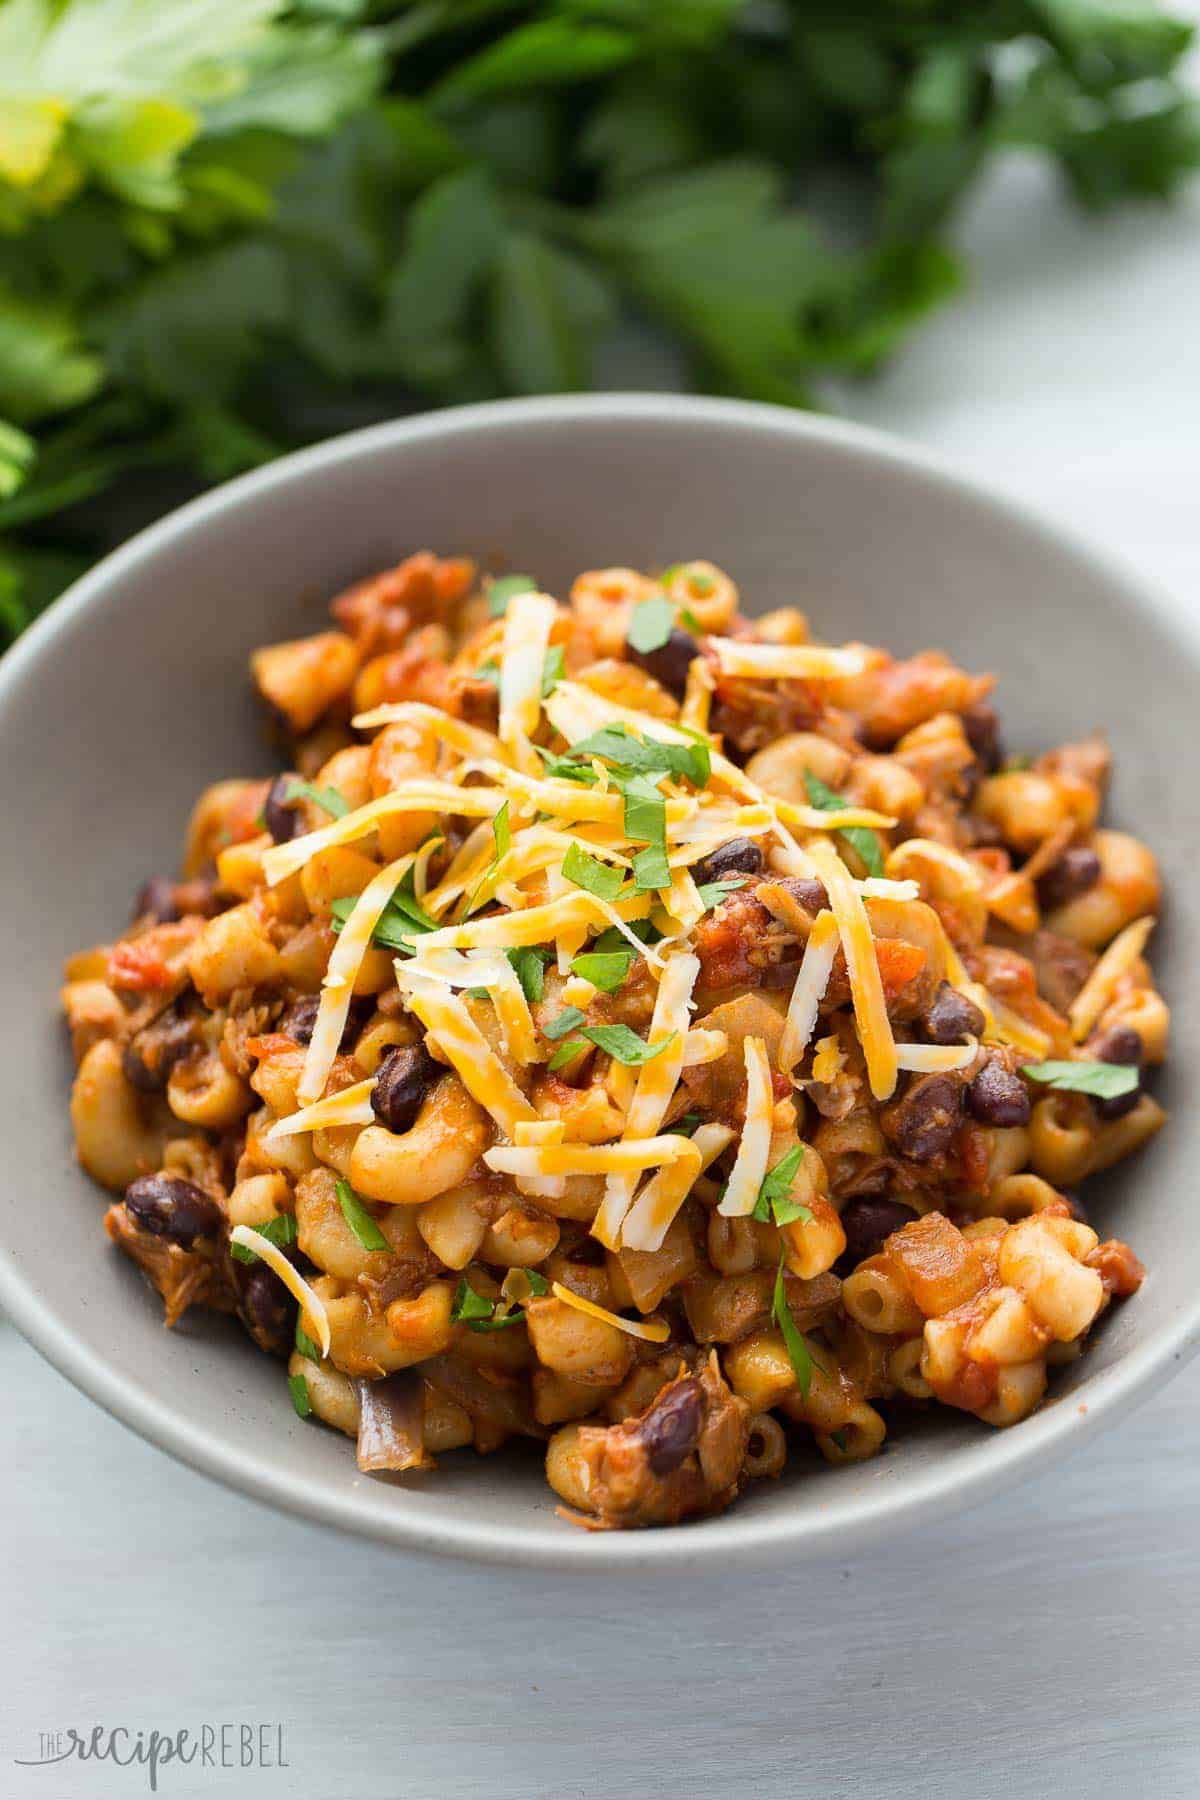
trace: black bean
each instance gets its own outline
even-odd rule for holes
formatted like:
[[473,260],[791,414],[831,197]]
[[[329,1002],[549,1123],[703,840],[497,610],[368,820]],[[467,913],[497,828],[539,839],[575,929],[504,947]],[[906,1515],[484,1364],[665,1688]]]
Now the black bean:
[[990,773],[998,769],[1003,758],[1003,748],[999,730],[998,716],[993,708],[985,702],[976,702],[963,713],[962,720],[967,739],[984,771]]
[[[277,1030],[282,1034],[290,1037],[299,1045],[306,1046],[310,1043],[319,1008],[319,997],[311,995],[303,995],[291,1004],[278,1022]],[[374,999],[370,997],[354,997],[351,1001],[347,1020],[339,1042],[339,1050],[345,1052],[352,1046],[363,1025],[374,1010]]]
[[982,1012],[972,1001],[943,980],[928,1008],[918,1021],[918,1027],[925,1041],[940,1045],[961,1044],[967,1036],[980,1037],[985,1027],[985,1020]]
[[220,1208],[202,1189],[184,1178],[160,1174],[138,1178],[128,1186],[125,1195],[126,1212],[141,1229],[152,1235],[166,1238],[189,1249],[197,1237],[212,1237],[219,1231],[222,1220]]
[[824,884],[815,878],[785,877],[778,884],[781,888],[785,888],[804,909],[815,918],[816,914],[828,907],[828,897]]
[[286,772],[275,779],[270,787],[264,807],[264,818],[267,829],[276,843],[286,842],[304,831],[304,822],[299,810],[300,801],[287,799],[292,786],[301,779],[294,772]]
[[372,1109],[382,1125],[397,1135],[408,1131],[414,1124],[429,1088],[443,1071],[422,1044],[392,1049],[380,1064],[371,1097]]
[[[1113,1025],[1090,1040],[1087,1047],[1090,1054],[1095,1060],[1118,1065],[1142,1067],[1144,1060],[1144,1046],[1140,1035],[1131,1026]],[[1109,1120],[1124,1116],[1135,1108],[1141,1096],[1142,1086],[1140,1074],[1137,1085],[1124,1094],[1109,1098],[1092,1097],[1092,1105],[1101,1118]]]
[[762,849],[748,838],[733,838],[692,866],[691,873],[696,884],[710,883],[739,874],[755,875],[762,871],[764,861]]
[[[292,1294],[269,1266],[260,1260],[248,1265],[231,1259],[238,1316],[255,1343],[268,1354],[283,1357],[290,1354],[294,1344],[298,1306]],[[285,1251],[289,1261],[294,1261],[293,1255]]]
[[128,1081],[141,1092],[154,1093],[164,1090],[174,1066],[199,1047],[198,1020],[181,1016],[172,1006],[131,1038],[122,1052],[122,1067]]
[[912,1222],[918,1216],[914,1209],[892,1198],[860,1196],[850,1200],[842,1210],[841,1223],[846,1236],[846,1247],[838,1268],[847,1274],[862,1261],[878,1252],[886,1238],[893,1232]]
[[975,1119],[987,1125],[999,1127],[1021,1126],[1029,1122],[1032,1109],[1028,1089],[1019,1075],[1011,1071],[1000,1058],[991,1057],[969,1085],[967,1098],[970,1111]]
[[666,689],[677,697],[682,698],[685,691],[690,662],[700,653],[696,640],[680,627],[674,625],[666,642],[653,650],[645,652],[638,651],[631,645],[627,646],[630,660],[647,672]]
[[176,901],[175,890],[176,884],[166,877],[156,876],[146,882],[136,898],[133,913],[135,919],[150,915],[159,923],[176,922],[181,917]]
[[883,1115],[884,1129],[903,1155],[914,1161],[929,1161],[950,1149],[962,1123],[963,1084],[951,1074],[939,1073],[919,1077],[910,1084],[903,1098],[888,1108]]
[[636,1431],[644,1447],[650,1471],[658,1476],[664,1476],[675,1470],[696,1446],[703,1421],[703,1394],[699,1381],[689,1377],[674,1383],[657,1398],[643,1417],[637,1422]]
[[1047,911],[1055,909],[1091,889],[1099,880],[1102,872],[1099,858],[1095,851],[1084,846],[1071,846],[1065,850],[1037,881],[1037,893],[1040,906]]

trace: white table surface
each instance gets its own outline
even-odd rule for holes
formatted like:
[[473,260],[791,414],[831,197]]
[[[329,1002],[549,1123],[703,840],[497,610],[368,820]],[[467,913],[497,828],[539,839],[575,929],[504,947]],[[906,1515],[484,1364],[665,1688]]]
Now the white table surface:
[[[634,1586],[422,1562],[278,1517],[174,1464],[89,1404],[0,1323],[0,1532],[5,1628],[0,1635],[0,1795],[68,1800],[149,1792],[144,1771],[97,1763],[27,1768],[42,1732],[124,1726],[132,1731],[249,1722],[282,1726],[287,1769],[164,1769],[158,1791],[177,1800],[303,1793],[305,1800],[444,1800],[706,1795],[908,1800],[1093,1800],[1098,1793],[1179,1800],[1200,1790],[1200,1507],[1200,1361],[1132,1418],[1032,1484],[970,1514],[850,1563]],[[990,184],[965,226],[974,284],[883,379],[853,395],[849,411],[949,454],[965,469],[1033,500],[1131,558],[1187,600],[1200,586],[1196,427],[1200,380],[1200,205],[1081,223],[1036,170],[1012,166]]]

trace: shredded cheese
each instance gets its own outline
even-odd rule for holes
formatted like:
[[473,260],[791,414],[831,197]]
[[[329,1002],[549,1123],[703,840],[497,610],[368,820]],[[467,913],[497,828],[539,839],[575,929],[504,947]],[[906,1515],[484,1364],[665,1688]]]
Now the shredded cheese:
[[831,911],[822,910],[815,919],[793,988],[777,1056],[778,1067],[787,1075],[799,1062],[811,1040],[817,1021],[820,1002],[826,990],[836,956],[839,938],[837,921]]
[[724,1031],[714,1029],[694,1028],[688,1032],[684,1046],[683,1067],[688,1068],[702,1066],[720,1059],[728,1050],[728,1037]]
[[1087,1037],[1102,1013],[1114,996],[1116,986],[1130,972],[1141,957],[1157,921],[1154,916],[1145,916],[1126,926],[1108,946],[1072,1004],[1069,1015],[1073,1038],[1080,1043]]
[[316,1339],[324,1359],[328,1357],[331,1346],[331,1331],[327,1312],[323,1302],[276,1245],[259,1232],[244,1224],[238,1224],[230,1231],[230,1241],[254,1252],[278,1277],[296,1300],[308,1322],[316,1327]]
[[370,1098],[376,1079],[372,1076],[276,1121],[265,1135],[265,1141],[270,1142],[309,1131],[372,1123],[375,1117]]
[[624,1248],[651,1252],[659,1249],[669,1227],[691,1189],[703,1166],[701,1152],[691,1140],[686,1140],[690,1153],[665,1166],[646,1183],[623,1221],[620,1240]]
[[[674,1037],[666,1050],[641,1066],[626,1118],[623,1139],[652,1139],[666,1115],[682,1069],[689,1026],[689,1005],[700,967],[699,959],[691,953],[675,953],[666,960],[660,980],[647,1040],[649,1047]],[[592,1227],[592,1233],[610,1249],[616,1249],[622,1221],[632,1200],[634,1181],[632,1173],[615,1171],[608,1176],[604,1197]]]
[[725,1217],[749,1216],[755,1206],[760,1188],[767,1171],[773,1122],[774,1102],[770,1067],[765,1042],[761,1037],[747,1036],[743,1045],[747,1084],[746,1117],[737,1153],[726,1190],[717,1210]]
[[1044,1059],[1053,1045],[1048,1034],[1030,1023],[993,996],[989,996],[992,1019],[986,1035],[1011,1046],[1039,1060]]
[[632,1321],[612,1312],[575,1293],[555,1280],[551,1285],[551,1291],[554,1298],[588,1316],[606,1323],[631,1336],[647,1342],[658,1343],[666,1342],[670,1336],[670,1328],[666,1320]]
[[623,1139],[617,1142],[594,1145],[573,1142],[569,1143],[519,1147],[515,1145],[497,1146],[484,1152],[483,1161],[492,1171],[520,1177],[587,1175],[628,1172],[635,1174],[687,1154],[682,1148],[690,1141],[676,1133],[644,1139]]
[[708,645],[716,654],[723,673],[735,676],[771,679],[817,679],[861,675],[879,655],[859,647],[832,648],[812,645],[776,645],[749,640],[709,636]]
[[303,1103],[320,1099],[337,1054],[348,1017],[354,985],[371,942],[374,930],[396,887],[414,860],[411,852],[384,867],[359,894],[330,955],[323,981],[317,1014],[296,1094]]
[[557,605],[548,595],[527,589],[512,596],[506,609],[500,659],[499,704],[499,734],[502,744],[511,749],[529,739],[536,728],[540,714],[543,671],[551,631],[557,616]]
[[504,802],[505,795],[493,788],[460,788],[449,782],[429,781],[406,783],[319,829],[263,851],[262,864],[268,886],[274,886],[301,870],[319,851],[357,841],[369,834],[385,818],[412,811],[467,817],[491,818]]
[[441,741],[469,756],[480,758],[495,758],[499,747],[497,738],[491,733],[457,719],[440,708],[421,702],[408,701],[381,705],[352,719],[352,724],[356,729],[369,730],[402,723],[424,727]]
[[844,1071],[846,1061],[839,1038],[836,1033],[831,1033],[819,1041],[815,1050],[811,1068],[811,1080],[819,1084],[829,1085]]
[[873,1097],[885,1101],[894,1092],[897,1078],[895,1047],[870,927],[863,900],[847,870],[832,846],[826,840],[815,840],[807,847],[824,885],[837,924],[846,961],[853,1004]]
[[896,1044],[897,1067],[903,1071],[924,1073],[957,1071],[969,1067],[978,1053],[978,1041],[969,1037],[965,1046],[953,1046]]
[[510,1138],[518,1121],[535,1121],[536,1113],[504,1067],[470,1015],[461,998],[398,961],[396,973],[410,1011],[414,1013],[454,1067],[471,1096],[487,1111]]

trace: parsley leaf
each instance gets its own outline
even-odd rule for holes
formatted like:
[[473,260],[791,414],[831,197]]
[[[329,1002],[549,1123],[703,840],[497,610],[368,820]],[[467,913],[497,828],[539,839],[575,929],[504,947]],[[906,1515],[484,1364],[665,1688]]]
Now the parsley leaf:
[[509,949],[506,953],[508,960],[516,972],[526,999],[532,1006],[543,999],[545,967],[553,958],[553,951],[542,947],[530,946]]
[[627,1066],[641,1066],[662,1054],[676,1039],[677,1033],[673,1032],[651,1047],[625,1024],[587,1026],[582,1034],[597,1047],[611,1056],[614,1060]]
[[453,1323],[464,1323],[491,1318],[495,1303],[476,1293],[465,1276],[460,1279],[452,1306],[451,1319]]
[[543,1027],[543,1035],[552,1041],[557,1041],[582,1024],[586,1014],[579,1008],[572,1005],[565,1008]]
[[311,783],[297,778],[290,782],[285,792],[285,801],[310,800],[325,810],[335,819],[345,817],[350,811],[349,805],[339,791],[331,786],[318,788]]
[[536,583],[529,577],[518,573],[493,579],[490,583],[487,592],[489,612],[493,618],[501,617],[505,614],[509,600],[519,593],[536,589]]
[[600,728],[575,744],[570,753],[571,758],[582,760],[597,757],[613,765],[624,778],[636,775],[667,774],[687,780],[697,787],[705,787],[711,774],[711,751],[707,742],[698,741],[685,745],[674,744],[649,736],[639,738],[620,724]]
[[693,1136],[703,1121],[700,1113],[690,1112],[685,1114],[673,1124],[666,1128],[671,1133],[688,1137]]
[[288,1386],[294,1410],[299,1418],[304,1419],[312,1415],[313,1410],[306,1377],[302,1374],[288,1376]]
[[550,1072],[556,1072],[569,1064],[590,1047],[587,1039],[576,1037],[567,1040],[559,1046],[547,1063],[547,1067]]
[[562,862],[562,874],[568,881],[607,902],[613,901],[621,891],[625,878],[621,869],[604,863],[587,852],[577,843],[572,843]]
[[[424,908],[416,898],[413,889],[412,873],[410,869],[394,892],[375,925],[372,935],[372,942],[380,947],[396,950],[407,955],[413,954],[412,938],[439,929],[439,923]],[[333,901],[331,908],[332,925],[335,933],[340,933],[357,902],[357,896],[343,896]]]
[[377,1223],[349,1182],[339,1177],[336,1183],[336,1194],[343,1217],[361,1247],[369,1251],[383,1250],[390,1252],[392,1247]]
[[758,1222],[770,1222],[772,1215],[777,1226],[781,1226],[798,1220],[807,1222],[812,1216],[810,1209],[789,1199],[789,1190],[803,1162],[805,1152],[803,1145],[796,1144],[773,1168],[769,1169],[761,1184],[752,1215]]
[[507,853],[511,844],[511,831],[509,809],[509,802],[506,800],[494,815],[492,821],[492,829],[495,846],[496,862]]
[[665,843],[666,819],[665,801],[657,786],[657,780],[648,776],[636,775],[621,784],[624,802],[623,826],[626,838],[663,847]]
[[647,654],[667,644],[673,625],[673,610],[668,600],[663,596],[654,596],[637,603],[633,610],[627,634],[627,642],[640,654]]
[[[297,1227],[295,1217],[290,1214],[279,1214],[252,1228],[261,1236],[277,1247],[283,1249],[297,1242]],[[245,1264],[253,1264],[260,1260],[256,1252],[248,1246],[240,1244],[231,1244],[231,1253],[234,1259]]]
[[[522,1307],[504,1311],[500,1310],[502,1302],[493,1302],[476,1293],[465,1276],[460,1279],[453,1303],[451,1317],[452,1323],[464,1323],[471,1331],[484,1333],[508,1328],[524,1322],[526,1315]],[[549,1282],[535,1270],[526,1268],[512,1271],[525,1276],[531,1295],[544,1296],[549,1290]]]
[[[868,876],[882,877],[886,871],[878,834],[868,827],[849,827],[837,834],[859,857],[866,869]],[[820,810],[828,812],[841,810],[847,806],[848,802],[815,776],[811,770],[805,769],[805,782],[811,804]]]
[[582,953],[573,959],[571,965],[572,972],[589,981],[601,991],[611,993],[621,986],[628,974],[633,958],[633,952],[626,948],[608,953],[600,952]]
[[321,1360],[321,1353],[319,1347],[311,1337],[304,1331],[297,1318],[294,1341],[296,1350],[308,1360],[318,1364]]
[[544,660],[541,684],[541,697],[546,698],[563,677],[565,665],[565,653],[562,645],[550,646]]
[[[592,945],[593,951],[606,954],[622,949],[628,941],[615,926],[609,926],[594,939]],[[627,928],[631,934],[643,943],[656,943],[662,934],[646,919],[627,921]]]
[[1021,1072],[1030,1079],[1063,1091],[1079,1092],[1095,1098],[1110,1099],[1132,1092],[1139,1084],[1140,1072],[1136,1066],[1083,1060],[1056,1061],[1050,1060],[1038,1064],[1024,1065]]
[[704,635],[705,629],[693,611],[686,607],[680,610],[679,618],[681,622],[694,636],[699,637]]
[[740,889],[747,885],[750,877],[733,878],[721,878],[716,881],[699,885],[697,891],[706,911],[714,909],[722,903],[729,893]]
[[633,871],[635,886],[642,891],[653,891],[669,887],[671,883],[671,874],[665,848],[658,844],[653,844],[635,854],[633,861]]
[[793,1368],[801,1396],[806,1398],[810,1390],[813,1368],[820,1366],[804,1336],[795,1323],[788,1304],[784,1277],[785,1257],[781,1254],[773,1291],[772,1316],[782,1334],[789,1359]]

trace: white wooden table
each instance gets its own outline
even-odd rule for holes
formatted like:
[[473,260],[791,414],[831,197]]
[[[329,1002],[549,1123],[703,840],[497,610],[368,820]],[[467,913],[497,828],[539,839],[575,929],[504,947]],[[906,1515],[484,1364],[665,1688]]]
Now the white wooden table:
[[[40,1732],[227,1726],[230,1766],[161,1769],[158,1791],[177,1800],[304,1794],[306,1800],[505,1800],[724,1794],[830,1800],[1093,1800],[1098,1793],[1180,1800],[1200,1792],[1200,1362],[1127,1422],[1045,1477],[970,1515],[844,1565],[636,1586],[423,1563],[279,1518],[177,1466],[98,1412],[0,1324],[0,1509],[5,1627],[0,1637],[0,1795],[66,1800],[148,1793],[145,1770],[104,1763],[17,1766],[46,1752]],[[1014,167],[989,187],[966,226],[976,285],[883,380],[851,397],[856,415],[915,437],[1096,535],[1184,595],[1200,591],[1196,426],[1200,379],[1200,206],[1080,224],[1035,171]],[[281,1727],[287,1768],[238,1768],[241,1724]]]

